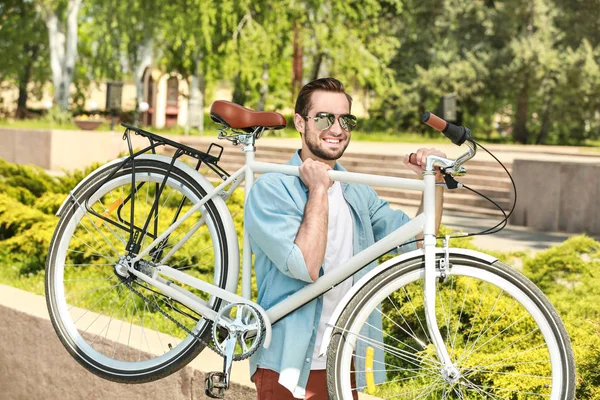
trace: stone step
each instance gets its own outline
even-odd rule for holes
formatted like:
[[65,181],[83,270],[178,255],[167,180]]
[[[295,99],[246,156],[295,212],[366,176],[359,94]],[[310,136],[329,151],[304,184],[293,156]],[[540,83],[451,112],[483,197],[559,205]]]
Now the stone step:
[[[512,186],[506,173],[496,161],[479,161],[471,160],[467,165],[467,175],[457,178],[458,181],[488,196],[507,211],[512,204]],[[415,174],[403,165],[403,156],[354,153],[347,152],[340,161],[349,171],[368,174],[409,178],[414,178]],[[445,209],[452,210],[464,210],[467,206],[470,212],[481,214],[498,214],[496,207],[482,197],[464,189],[453,191],[446,191],[445,200]],[[391,204],[399,206],[405,205],[418,206],[421,196],[419,192],[390,188],[375,188],[379,195]],[[268,146],[257,149],[256,158],[259,161],[282,164],[287,162],[295,152],[295,148]],[[219,162],[219,166],[231,174],[244,165],[245,156],[240,147],[227,147],[223,153]],[[184,143],[200,148],[197,140],[183,140]],[[505,165],[510,171],[512,164]]]
[[[375,166],[364,165],[359,162],[354,163],[342,162],[345,168],[352,172],[356,172],[379,175],[405,177],[413,177],[414,173],[406,168],[402,163],[388,166],[380,164]],[[470,162],[467,168],[466,183],[473,177],[483,179],[488,186],[510,187],[510,181],[504,170],[500,167],[496,168],[475,166],[471,167]],[[244,162],[243,154],[239,157],[224,155],[221,159],[219,163],[225,170],[233,172],[241,167]],[[276,157],[265,157],[261,155],[257,155],[256,159],[259,161],[273,163],[286,163],[290,158],[286,156]],[[498,182],[496,184],[491,182]]]
[[[374,154],[350,152],[346,152],[340,161],[343,165],[348,166],[358,163],[371,166],[394,165],[403,165],[404,155],[398,155]],[[292,148],[262,147],[257,149],[256,154],[256,159],[271,160],[288,160],[297,149]],[[490,168],[500,167],[498,163],[494,160],[473,159],[469,161],[467,165],[474,167],[492,167]],[[239,146],[238,147],[226,148],[223,154],[224,157],[232,157],[244,159],[244,154]],[[504,163],[509,170],[512,168],[512,163]],[[193,143],[182,142],[192,146]]]
[[[467,173],[469,174],[457,178],[458,181],[477,190],[482,189],[486,189],[494,192],[492,196],[509,196],[512,190],[512,186],[508,177],[494,177]],[[407,169],[402,165],[401,169],[367,168],[351,168],[350,171],[368,174],[399,177],[402,178],[415,178],[416,176],[413,172]],[[230,173],[238,169],[243,165],[241,161],[224,159],[219,164]],[[283,163],[278,160],[263,160],[259,159],[259,161],[278,163]]]
[[[458,189],[456,190],[447,190],[444,195],[444,204],[459,204],[477,207],[496,209],[494,205],[484,198],[480,196],[462,189]],[[380,197],[388,199],[409,200],[420,201],[421,197],[421,192],[390,188],[373,187]],[[500,196],[485,190],[478,190],[501,206],[504,210],[508,210],[512,206],[512,202],[510,196]]]
[[[390,159],[386,161],[378,160],[366,162],[360,155],[353,155],[351,158],[345,155],[340,161],[344,167],[350,171],[375,174],[389,176],[398,176],[398,170],[406,169],[401,158]],[[467,163],[466,168],[469,176],[480,176],[495,177],[510,182],[504,170],[498,163],[485,161],[477,163],[472,160]],[[275,163],[285,163],[293,156],[293,152],[257,152],[256,159],[259,161]],[[240,168],[243,165],[245,157],[242,152],[224,152],[221,161],[222,166],[227,170],[226,166],[233,170]],[[505,164],[510,173],[512,164]]]
[[[486,208],[471,206],[465,206],[461,204],[445,203],[444,206],[444,213],[451,212],[467,213],[470,215],[483,215],[497,217],[499,222],[502,220],[503,216],[499,210],[495,208]],[[416,200],[402,199],[381,197],[389,203],[392,208],[399,209],[409,208],[416,209],[420,205],[420,201]],[[413,217],[415,215],[409,215],[409,217]],[[468,233],[474,233],[473,231]]]

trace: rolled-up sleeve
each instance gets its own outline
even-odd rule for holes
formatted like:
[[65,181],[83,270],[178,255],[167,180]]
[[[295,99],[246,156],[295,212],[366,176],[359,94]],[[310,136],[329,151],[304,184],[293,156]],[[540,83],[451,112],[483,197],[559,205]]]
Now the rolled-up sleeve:
[[299,247],[294,243],[302,221],[304,210],[299,208],[283,185],[275,180],[258,179],[252,188],[245,205],[245,228],[250,236],[253,252],[257,252],[256,245],[281,272],[290,277],[308,282],[313,282],[308,272],[303,255]]

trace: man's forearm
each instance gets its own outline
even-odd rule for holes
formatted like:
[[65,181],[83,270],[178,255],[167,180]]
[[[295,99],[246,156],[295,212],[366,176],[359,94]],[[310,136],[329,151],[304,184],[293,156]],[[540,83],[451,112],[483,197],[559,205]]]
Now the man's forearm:
[[308,272],[312,279],[316,280],[319,276],[320,269],[324,259],[327,242],[328,220],[328,200],[327,189],[319,190],[310,191],[308,195],[308,200],[305,209],[304,216],[296,237],[295,243],[300,249],[304,257]]

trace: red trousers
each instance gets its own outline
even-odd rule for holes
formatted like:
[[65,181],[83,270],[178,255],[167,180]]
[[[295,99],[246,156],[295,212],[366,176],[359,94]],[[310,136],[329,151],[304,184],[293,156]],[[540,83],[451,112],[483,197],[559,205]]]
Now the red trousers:
[[[257,400],[293,400],[295,399],[290,391],[278,383],[279,375],[277,372],[268,369],[258,368],[254,376],[254,380],[257,390]],[[328,400],[326,377],[326,370],[311,370],[306,389],[305,400]],[[356,391],[353,392],[353,399],[358,400],[358,395]],[[352,386],[356,387],[353,374],[351,377]]]

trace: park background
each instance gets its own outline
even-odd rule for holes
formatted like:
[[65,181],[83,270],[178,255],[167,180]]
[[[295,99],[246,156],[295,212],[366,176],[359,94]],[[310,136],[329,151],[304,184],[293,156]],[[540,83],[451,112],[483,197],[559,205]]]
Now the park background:
[[[600,130],[600,0],[542,0],[470,1],[466,0],[310,1],[157,0],[153,1],[77,0],[4,0],[0,5],[0,126],[9,129],[76,129],[73,119],[99,121],[98,131],[107,130],[117,122],[135,122],[166,134],[204,135],[214,131],[206,113],[213,100],[225,98],[254,109],[280,111],[290,118],[296,93],[303,84],[316,77],[334,76],[343,81],[355,99],[354,109],[361,119],[354,139],[427,143],[441,140],[418,124],[422,111],[436,111],[446,98],[456,99],[455,121],[471,128],[475,137],[483,142],[508,144],[520,149],[529,144],[576,145],[585,151],[598,152]],[[600,399],[600,243],[587,236],[576,236],[560,246],[539,253],[505,252],[497,256],[521,267],[523,272],[545,291],[562,315],[573,340],[578,366],[578,399]],[[66,172],[57,177],[39,168],[0,161],[0,282],[43,295],[43,266],[56,219],[53,214],[70,189],[91,169]],[[290,129],[275,136],[295,136]],[[467,239],[458,245],[474,247]]]

